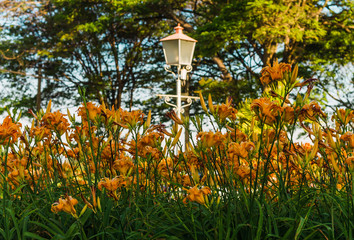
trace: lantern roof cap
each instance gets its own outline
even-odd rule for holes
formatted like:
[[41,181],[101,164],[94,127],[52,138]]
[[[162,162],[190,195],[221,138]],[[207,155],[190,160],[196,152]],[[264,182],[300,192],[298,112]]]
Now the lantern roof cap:
[[198,41],[184,34],[183,31],[184,28],[180,26],[180,23],[177,24],[179,25],[174,28],[176,32],[176,33],[166,37],[160,40],[161,41],[178,40],[184,40],[189,41],[196,42]]

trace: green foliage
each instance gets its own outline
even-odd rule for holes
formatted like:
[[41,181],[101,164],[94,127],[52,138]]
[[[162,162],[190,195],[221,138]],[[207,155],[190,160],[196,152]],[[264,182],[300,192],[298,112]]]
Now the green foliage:
[[[213,93],[214,100],[222,96],[231,96],[236,104],[249,97],[259,96],[262,91],[258,79],[261,68],[272,63],[275,59],[292,64],[299,63],[301,73],[315,74],[323,82],[323,86],[329,85],[346,93],[346,87],[338,88],[337,82],[325,73],[332,72],[338,75],[338,69],[353,61],[353,2],[344,0],[326,1],[313,0],[304,2],[295,1],[239,0],[199,1],[195,0],[163,1],[150,0],[138,1],[115,0],[93,1],[66,0],[46,1],[42,0],[35,4],[29,3],[22,9],[14,3],[2,14],[14,17],[12,22],[5,22],[1,29],[2,38],[0,48],[1,58],[0,63],[6,71],[2,71],[3,80],[15,83],[13,87],[19,90],[15,98],[10,94],[2,94],[2,99],[7,99],[8,104],[14,99],[23,99],[20,105],[27,108],[23,103],[29,99],[33,109],[35,101],[34,87],[25,91],[21,89],[22,85],[33,85],[38,76],[36,72],[41,64],[43,77],[42,98],[47,103],[51,97],[54,101],[61,102],[69,97],[72,103],[79,100],[76,90],[78,86],[86,87],[90,99],[118,107],[122,105],[131,107],[135,104],[142,103],[140,99],[140,91],[173,91],[174,83],[164,80],[169,78],[163,70],[164,61],[159,39],[173,32],[172,28],[179,22],[190,36],[198,40],[196,47],[193,75],[189,81],[189,87],[184,90],[189,94],[200,89]],[[344,101],[342,97],[332,96],[323,88],[317,95],[325,93],[330,98],[334,97],[342,105],[351,106],[350,97]],[[199,86],[200,79],[211,79],[220,86],[204,84]],[[157,111],[161,112],[155,100],[144,102]],[[342,83],[352,86],[351,82],[343,79]],[[315,77],[311,75],[304,75],[305,78]],[[19,82],[27,84],[15,84]]]

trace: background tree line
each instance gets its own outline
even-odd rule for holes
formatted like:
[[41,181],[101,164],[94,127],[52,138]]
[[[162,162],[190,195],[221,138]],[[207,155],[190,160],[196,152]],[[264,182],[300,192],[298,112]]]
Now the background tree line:
[[[193,65],[193,71],[188,82],[183,90],[189,94],[201,89],[212,94],[216,100],[231,96],[236,104],[249,97],[254,98],[260,95],[262,91],[259,79],[260,69],[276,60],[293,64],[299,63],[301,75],[311,78],[318,78],[321,90],[317,92],[324,100],[335,98],[335,103],[331,102],[331,107],[340,106],[354,109],[354,100],[353,59],[354,55],[353,18],[353,2],[348,0],[323,1],[285,0],[268,1],[264,0],[163,0],[42,0],[34,1],[14,0],[10,1],[2,0],[0,3],[2,19],[1,23],[0,66],[1,83],[3,90],[0,94],[0,103],[4,106],[38,109],[51,99],[58,104],[75,104],[80,101],[77,91],[78,86],[87,88],[87,96],[90,100],[103,101],[109,106],[129,108],[135,107],[153,108],[157,112],[167,108],[151,94],[161,91],[175,92],[174,80],[163,69],[164,61],[159,39],[172,33],[173,27],[180,23],[188,35],[198,40]],[[334,90],[343,92],[339,95]]]

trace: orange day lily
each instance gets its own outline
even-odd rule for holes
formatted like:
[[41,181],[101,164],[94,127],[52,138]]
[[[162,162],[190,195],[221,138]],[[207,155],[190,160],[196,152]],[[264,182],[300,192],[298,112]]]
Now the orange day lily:
[[105,188],[109,191],[112,192],[117,190],[119,186],[119,179],[117,177],[112,179],[110,179],[106,177],[105,178],[101,180],[98,184],[98,187],[101,191],[103,186]]
[[211,131],[207,132],[200,132],[197,134],[197,138],[199,138],[201,143],[203,147],[208,148],[213,147],[222,146],[226,139],[226,136],[220,132],[214,132]]
[[272,82],[273,81],[281,80],[283,77],[283,73],[286,72],[290,72],[291,70],[291,66],[290,64],[280,63],[279,65],[278,60],[276,60],[273,62],[273,66],[268,65],[261,70],[262,77],[260,78],[262,85],[266,85]]
[[241,144],[233,142],[229,144],[228,153],[230,158],[232,159],[236,156],[243,158],[247,158],[248,157],[248,153],[254,150],[255,148],[255,147],[254,143],[250,142],[242,142]]
[[82,119],[87,121],[87,113],[90,120],[93,121],[97,118],[95,117],[98,116],[101,112],[102,107],[101,106],[97,107],[96,105],[91,102],[87,102],[86,105],[87,106],[83,106],[78,109],[78,114]]
[[312,101],[311,103],[307,104],[304,105],[300,111],[299,118],[300,122],[304,121],[306,119],[313,120],[311,121],[316,121],[317,117],[320,116],[324,118],[326,115],[321,109],[317,102]]
[[123,157],[123,158],[115,160],[114,163],[114,168],[120,172],[123,176],[127,176],[127,175],[129,172],[134,166],[133,162],[127,157]]
[[140,110],[134,110],[130,112],[126,111],[121,111],[123,110],[119,109],[121,112],[121,117],[123,124],[128,124],[130,127],[135,128],[137,124],[141,124],[143,123],[143,119],[144,115],[142,111]]
[[79,203],[78,202],[77,199],[73,198],[70,196],[66,196],[66,198],[59,198],[59,201],[52,204],[51,210],[52,212],[57,213],[61,211],[63,211],[70,214],[76,218],[77,218],[76,210],[75,210],[74,206]]
[[354,149],[354,134],[350,132],[347,132],[341,136],[340,139],[343,141],[348,142],[348,145],[352,148]]
[[9,115],[4,120],[2,124],[0,126],[0,143],[7,143],[11,139],[10,143],[14,143],[21,134],[20,129],[21,125],[22,127],[21,123],[14,123]]
[[350,171],[354,172],[354,156],[350,156],[352,157],[348,157],[345,161],[346,165],[347,164]]
[[[198,189],[197,186],[193,186],[195,187],[191,188],[188,190],[187,191],[188,196],[186,197],[189,201],[196,202],[203,205],[205,204],[205,197],[210,194],[211,194],[211,191],[209,187],[203,187],[202,189]],[[186,199],[184,199],[184,202],[186,202]]]
[[258,119],[258,120],[263,121],[268,125],[272,125],[276,121],[276,117],[281,113],[282,109],[281,107],[276,104],[278,102],[274,101],[269,100],[271,99],[265,98],[259,98],[261,99],[256,99],[252,102],[251,107],[251,109],[255,112]]
[[222,104],[218,106],[217,107],[217,113],[219,116],[221,122],[225,121],[226,118],[229,118],[234,121],[236,118],[237,110],[231,106],[231,101],[230,101],[226,104]]
[[335,119],[337,124],[341,125],[346,126],[349,122],[354,120],[354,110],[346,109],[338,109],[334,115],[332,116],[332,120],[334,120]]
[[44,115],[41,121],[41,124],[49,129],[55,130],[58,131],[58,132],[60,136],[65,133],[68,129],[70,125],[67,119],[63,117],[66,115],[64,114],[63,114],[59,111],[55,111],[57,112],[49,112]]

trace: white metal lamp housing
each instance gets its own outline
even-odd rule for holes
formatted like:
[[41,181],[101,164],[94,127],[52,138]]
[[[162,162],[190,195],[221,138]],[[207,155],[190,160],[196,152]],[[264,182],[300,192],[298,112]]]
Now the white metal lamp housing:
[[174,28],[176,32],[175,34],[171,35],[160,40],[162,42],[166,63],[168,65],[178,65],[176,66],[185,65],[190,66],[193,58],[194,50],[197,40],[194,39],[182,33],[183,28],[178,23],[178,26]]

